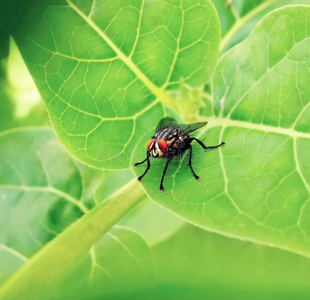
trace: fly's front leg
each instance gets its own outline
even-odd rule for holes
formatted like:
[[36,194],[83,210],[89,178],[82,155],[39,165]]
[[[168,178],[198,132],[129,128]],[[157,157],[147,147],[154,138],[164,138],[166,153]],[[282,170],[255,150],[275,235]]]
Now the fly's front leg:
[[192,147],[193,146],[189,145],[189,160],[188,165],[190,168],[193,175],[198,182],[200,179],[200,178],[194,171],[192,167]]
[[225,145],[225,142],[220,143],[219,145],[213,146],[205,146],[203,142],[196,138],[191,138],[191,141],[194,140],[198,142],[201,146],[202,147],[206,150],[207,149],[214,149],[222,146]]
[[134,164],[134,166],[137,166],[145,162],[146,160],[147,162],[147,167],[143,174],[140,176],[139,176],[137,180],[140,182],[142,179],[146,174],[150,168],[150,158],[149,160],[150,155],[148,151],[147,153],[147,157],[141,162]]
[[164,168],[163,173],[161,180],[160,187],[160,192],[163,192],[164,190],[163,183],[164,179],[168,166],[170,162],[170,160],[168,159]]

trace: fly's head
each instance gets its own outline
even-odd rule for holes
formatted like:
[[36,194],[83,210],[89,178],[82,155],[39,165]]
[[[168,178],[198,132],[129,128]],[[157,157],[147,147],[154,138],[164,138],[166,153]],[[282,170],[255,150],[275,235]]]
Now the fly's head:
[[147,142],[147,150],[150,154],[150,156],[157,158],[165,157],[164,156],[165,154],[168,150],[168,146],[167,142],[163,139],[159,139],[153,138]]

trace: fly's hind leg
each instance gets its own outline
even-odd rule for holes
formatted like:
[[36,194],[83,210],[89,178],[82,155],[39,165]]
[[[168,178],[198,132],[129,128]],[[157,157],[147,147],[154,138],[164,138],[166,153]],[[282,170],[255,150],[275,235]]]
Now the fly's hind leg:
[[[195,179],[199,181],[200,179],[200,178],[194,171],[192,167],[192,147],[189,143],[189,160],[188,164]],[[219,145],[213,146],[205,146],[203,142],[196,138],[191,138],[190,142],[194,140],[198,142],[200,146],[204,148],[205,150],[208,149],[214,149],[222,146],[225,145],[225,142],[220,143]]]
[[208,149],[214,149],[222,146],[225,145],[225,142],[220,143],[219,145],[211,146],[205,146],[203,142],[196,138],[191,138],[191,141],[194,140],[198,142],[200,146],[204,148],[205,150]]

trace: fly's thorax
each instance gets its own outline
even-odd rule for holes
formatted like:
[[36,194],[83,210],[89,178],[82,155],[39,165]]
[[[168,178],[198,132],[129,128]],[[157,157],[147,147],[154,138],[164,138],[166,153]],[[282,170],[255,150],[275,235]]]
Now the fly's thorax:
[[171,148],[175,150],[180,151],[187,149],[187,147],[189,136],[185,134],[180,134],[182,135],[179,135],[167,142],[171,142],[169,143],[168,143]]
[[156,133],[154,137],[157,139],[162,139],[167,141],[172,138],[178,135],[179,134],[179,130],[174,128],[169,128],[171,127],[167,128],[166,128],[157,132]]

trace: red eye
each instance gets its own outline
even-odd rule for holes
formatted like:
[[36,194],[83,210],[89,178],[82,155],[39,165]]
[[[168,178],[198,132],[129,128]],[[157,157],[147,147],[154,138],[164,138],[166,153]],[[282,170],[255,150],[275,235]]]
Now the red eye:
[[166,141],[162,139],[159,139],[157,142],[158,146],[161,151],[161,152],[165,152],[167,150],[168,146]]
[[147,144],[147,150],[150,151],[151,149],[152,144],[153,146],[154,139],[152,139],[148,141]]

